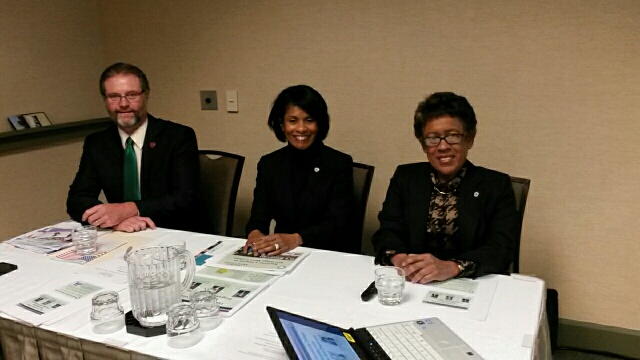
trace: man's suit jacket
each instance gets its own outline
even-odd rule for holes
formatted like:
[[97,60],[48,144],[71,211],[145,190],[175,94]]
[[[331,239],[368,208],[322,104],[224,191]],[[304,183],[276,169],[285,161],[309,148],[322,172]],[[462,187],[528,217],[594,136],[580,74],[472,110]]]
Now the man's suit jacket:
[[[309,173],[306,187],[301,190],[301,198],[294,201],[293,189],[304,185],[292,183],[291,168],[292,152],[297,150],[287,146],[262,157],[259,161],[251,215],[246,228],[247,234],[256,229],[268,235],[271,219],[276,221],[275,233],[299,233],[304,241],[302,246],[323,249],[360,253],[360,239],[353,239],[351,218],[354,200],[353,189],[353,162],[350,156],[319,143],[317,154],[312,160],[313,164],[305,167]],[[295,207],[298,200],[300,205]]]
[[[477,265],[474,276],[481,276],[485,274],[506,272],[513,259],[515,243],[520,227],[520,221],[516,210],[515,197],[509,176],[499,172],[476,166],[467,161],[467,171],[459,186],[458,209],[458,233],[463,251],[455,259],[475,261]],[[372,238],[378,261],[382,258],[385,250],[394,250],[400,253],[409,253],[420,254],[428,252],[428,240],[429,206],[433,186],[430,176],[433,167],[428,163],[403,164],[397,168],[391,180],[382,211],[379,214],[380,228]]]
[[[141,171],[140,176],[141,200],[135,202],[141,216],[150,217],[158,227],[189,230],[194,229],[196,224],[195,210],[199,179],[199,163],[197,142],[195,132],[189,127],[147,115],[148,125],[142,149]],[[86,137],[79,169],[68,193],[67,212],[75,221],[81,221],[82,214],[91,207],[101,203],[97,198],[102,190],[109,203],[123,203],[123,181],[124,151],[117,127],[115,123],[107,129]]]

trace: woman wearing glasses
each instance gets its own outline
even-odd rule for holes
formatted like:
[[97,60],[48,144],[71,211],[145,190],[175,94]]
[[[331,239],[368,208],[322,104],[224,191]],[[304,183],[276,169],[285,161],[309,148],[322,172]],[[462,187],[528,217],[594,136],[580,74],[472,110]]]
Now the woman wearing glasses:
[[471,164],[467,159],[468,152],[472,147],[476,133],[476,119],[474,111],[466,98],[449,92],[432,94],[419,104],[414,117],[414,132],[427,156],[428,162],[402,165],[397,168],[390,182],[383,208],[379,214],[380,228],[374,235],[372,240],[376,254],[376,263],[403,268],[408,279],[414,282],[425,283],[457,277],[475,277],[490,273],[506,272],[511,264],[516,239],[520,226],[515,204],[515,196],[508,175]]
[[[350,234],[351,215],[353,206],[353,162],[350,156],[322,144],[329,131],[329,116],[326,103],[317,91],[307,85],[298,85],[287,88],[280,93],[274,102],[267,122],[278,140],[287,143],[285,147],[262,157],[259,162],[250,219],[246,227],[248,238],[244,248],[245,253],[250,251],[256,256],[261,254],[276,255],[301,246],[340,251],[359,252],[359,241],[355,242]],[[268,234],[271,220],[276,221],[275,234]]]

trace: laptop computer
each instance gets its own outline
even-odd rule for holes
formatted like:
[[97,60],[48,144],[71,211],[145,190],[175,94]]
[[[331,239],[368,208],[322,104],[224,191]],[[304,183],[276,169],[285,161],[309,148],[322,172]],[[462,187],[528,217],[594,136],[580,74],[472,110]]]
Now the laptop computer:
[[267,311],[286,352],[290,359],[335,360],[382,359],[426,359],[449,360],[483,360],[480,356],[441,321],[435,317],[374,326],[358,329],[345,329],[268,306]]

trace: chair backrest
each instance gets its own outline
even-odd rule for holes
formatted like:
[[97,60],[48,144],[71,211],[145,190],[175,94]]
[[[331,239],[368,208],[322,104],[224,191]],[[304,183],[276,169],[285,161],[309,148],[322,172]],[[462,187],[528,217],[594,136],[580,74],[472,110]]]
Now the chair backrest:
[[201,232],[218,235],[232,236],[235,206],[238,189],[244,162],[244,157],[239,155],[213,150],[200,150],[199,153],[201,173],[199,199],[202,216],[202,220]]
[[521,232],[523,221],[527,198],[531,180],[525,178],[511,177],[511,182],[514,190],[516,201],[516,208],[519,214],[520,226],[520,233],[518,233],[516,245],[515,250],[514,259],[511,272],[515,273],[519,272],[520,241],[521,236]]
[[357,163],[353,163],[354,199],[354,216],[352,220],[354,225],[353,232],[353,236],[359,243],[358,253],[362,252],[362,238],[363,228],[369,194],[374,172],[374,166]]

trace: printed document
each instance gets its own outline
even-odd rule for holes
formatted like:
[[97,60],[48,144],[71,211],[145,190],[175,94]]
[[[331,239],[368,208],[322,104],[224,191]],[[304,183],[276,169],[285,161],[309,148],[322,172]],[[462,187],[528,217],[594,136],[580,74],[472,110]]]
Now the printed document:
[[[71,232],[81,224],[71,220],[35,230],[6,241],[5,244],[9,244],[16,247],[41,254],[48,254],[72,246],[71,237]],[[99,229],[98,236],[103,235],[111,231]]]
[[307,251],[298,249],[274,256],[255,256],[243,253],[243,247],[238,247],[220,256],[212,257],[205,262],[205,266],[220,267],[230,269],[245,270],[281,275],[292,270],[298,264],[310,253]]
[[127,285],[120,285],[92,276],[77,274],[67,274],[54,281],[44,284],[39,288],[22,294],[17,298],[13,297],[13,301],[4,302],[0,307],[0,311],[33,325],[38,326],[70,315],[91,306],[92,295],[100,291],[109,290],[119,291],[125,289]]
[[278,276],[274,274],[206,266],[198,267],[198,268],[190,289],[183,293],[183,300],[188,300],[193,292],[204,290],[209,290],[216,294],[217,300],[223,316],[230,316],[247,303],[254,297],[261,292],[276,280]]
[[76,263],[81,264],[85,264],[100,257],[125,244],[127,241],[110,238],[100,238],[96,244],[97,248],[95,252],[87,255],[77,254],[74,247],[64,249],[49,255],[51,259],[61,261]]
[[429,283],[422,286],[426,289],[425,296],[422,300],[424,304],[449,307],[453,313],[463,312],[465,317],[477,320],[484,321],[488,314],[498,283],[498,277],[490,275],[483,277],[483,281],[461,278],[463,279],[451,279],[446,281]]
[[214,293],[222,315],[225,316],[231,316],[238,310],[269,285],[268,283],[260,284],[253,284],[230,280],[226,280],[218,278],[202,276],[196,274],[190,288],[182,294],[183,300],[187,301],[192,294],[197,291],[208,290]]

